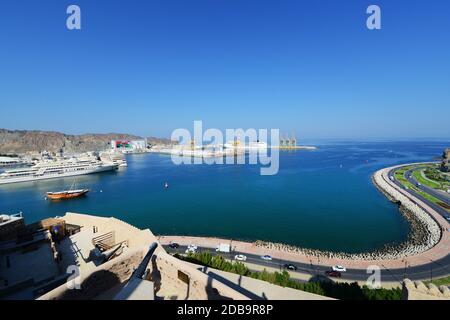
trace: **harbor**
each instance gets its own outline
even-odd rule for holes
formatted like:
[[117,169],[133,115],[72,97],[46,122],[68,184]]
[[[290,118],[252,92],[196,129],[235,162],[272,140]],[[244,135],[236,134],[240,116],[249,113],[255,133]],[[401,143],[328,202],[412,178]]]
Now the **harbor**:
[[[67,201],[49,201],[44,199],[47,192],[67,190],[73,182],[74,177],[7,184],[0,186],[0,197],[3,212],[23,212],[28,221],[35,221],[50,216],[56,216],[66,211],[91,212],[101,215],[110,215],[112,211],[119,218],[143,228],[151,225],[156,234],[210,236],[253,241],[258,240],[326,251],[356,254],[381,249],[387,244],[393,245],[405,242],[410,232],[410,225],[399,212],[397,207],[388,201],[372,184],[371,175],[378,169],[389,166],[394,160],[403,163],[430,159],[431,155],[441,153],[446,144],[436,144],[433,149],[421,149],[417,144],[401,145],[404,150],[419,150],[408,158],[399,153],[390,152],[394,145],[384,144],[361,145],[357,144],[320,145],[315,152],[297,150],[290,152],[280,152],[280,171],[278,175],[271,177],[269,186],[266,179],[255,172],[258,167],[250,165],[174,165],[170,157],[159,153],[129,154],[125,155],[127,167],[101,173],[76,176],[77,188],[89,189],[87,196]],[[336,207],[340,208],[340,213],[336,214]]]

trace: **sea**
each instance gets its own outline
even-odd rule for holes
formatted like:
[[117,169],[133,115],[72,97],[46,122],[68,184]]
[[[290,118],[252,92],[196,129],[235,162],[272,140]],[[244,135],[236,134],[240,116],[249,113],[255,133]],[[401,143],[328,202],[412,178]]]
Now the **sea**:
[[[268,176],[260,175],[261,165],[256,164],[175,164],[169,155],[153,154],[134,154],[126,156],[128,167],[115,171],[70,178],[5,185],[0,185],[0,213],[12,214],[22,212],[27,224],[49,217],[63,216],[67,211],[109,217],[115,217],[141,228],[149,228],[155,235],[184,235],[221,237],[229,239],[251,241],[260,240],[283,243],[308,248],[355,253],[378,249],[387,244],[394,244],[406,240],[409,232],[409,225],[395,205],[376,189],[371,180],[372,174],[378,169],[404,163],[436,160],[449,145],[450,141],[369,141],[324,141],[315,143],[317,150],[279,151],[279,174]],[[89,188],[90,192],[83,198],[61,201],[50,201],[45,198],[45,192],[68,189],[74,181],[78,188]],[[168,188],[163,187],[167,181]]]

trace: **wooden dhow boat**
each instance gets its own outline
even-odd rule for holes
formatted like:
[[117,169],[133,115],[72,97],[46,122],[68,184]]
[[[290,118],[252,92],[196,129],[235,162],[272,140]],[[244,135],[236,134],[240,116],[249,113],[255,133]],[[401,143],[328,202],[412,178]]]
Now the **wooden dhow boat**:
[[54,192],[47,192],[47,198],[54,200],[58,200],[67,199],[77,198],[83,196],[90,191],[88,190],[90,189],[79,189],[77,190],[69,190]]

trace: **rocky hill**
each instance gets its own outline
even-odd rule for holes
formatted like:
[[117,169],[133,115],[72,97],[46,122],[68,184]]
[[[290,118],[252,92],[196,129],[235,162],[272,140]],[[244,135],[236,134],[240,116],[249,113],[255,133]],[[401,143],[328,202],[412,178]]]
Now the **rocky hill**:
[[[115,133],[101,134],[68,135],[60,132],[42,131],[14,130],[0,129],[0,154],[20,154],[28,152],[37,152],[45,150],[58,153],[61,149],[68,153],[73,153],[91,151],[97,151],[104,150],[110,147],[110,140],[136,140],[144,138],[135,135]],[[149,138],[149,143],[169,143],[168,139]]]

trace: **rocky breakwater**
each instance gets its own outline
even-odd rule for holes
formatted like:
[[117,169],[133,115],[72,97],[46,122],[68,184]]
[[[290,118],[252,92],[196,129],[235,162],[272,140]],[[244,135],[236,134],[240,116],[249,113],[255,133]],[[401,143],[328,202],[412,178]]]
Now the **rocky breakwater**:
[[395,244],[388,244],[381,248],[370,252],[358,253],[335,252],[304,248],[278,243],[267,242],[263,241],[257,241],[253,244],[258,247],[262,247],[266,249],[306,255],[312,257],[349,260],[387,260],[402,259],[406,256],[416,255],[430,249],[440,241],[442,235],[442,231],[438,223],[423,209],[412,200],[401,192],[383,177],[383,172],[388,169],[378,170],[373,176],[372,180],[376,187],[388,197],[393,202],[399,204],[400,212],[410,224],[410,232],[407,240],[401,243]]

